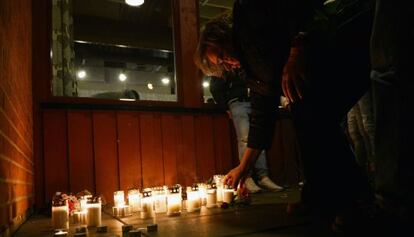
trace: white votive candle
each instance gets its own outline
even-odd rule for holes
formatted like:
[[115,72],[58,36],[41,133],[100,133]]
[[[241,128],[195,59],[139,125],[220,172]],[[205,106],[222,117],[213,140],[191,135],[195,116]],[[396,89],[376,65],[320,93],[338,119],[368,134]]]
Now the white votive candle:
[[88,201],[87,208],[87,226],[91,226],[95,227],[96,226],[100,226],[101,224],[102,215],[101,214],[101,203],[100,198],[95,198],[97,199],[90,200]]
[[210,189],[207,189],[207,193],[206,206],[208,208],[212,208],[217,206],[217,200],[216,189],[212,188],[208,188]]
[[166,187],[158,187],[153,191],[153,195],[154,207],[155,213],[166,213],[167,211],[167,198],[166,193],[167,195],[167,191]]
[[201,199],[198,191],[197,188],[193,187],[187,187],[187,199],[186,206],[187,212],[192,212],[199,211],[201,207]]
[[170,216],[180,215],[181,214],[182,204],[181,192],[180,192],[179,188],[176,187],[171,189],[167,197],[167,215]]
[[124,191],[117,191],[115,192],[114,193],[114,206],[120,207],[118,206],[124,206],[125,204]]
[[152,193],[151,191],[144,191],[143,194],[143,196],[141,200],[141,205],[140,218],[143,219],[152,218],[155,216],[153,204]]
[[207,185],[203,183],[199,183],[201,184],[198,184],[198,189],[199,195],[201,199],[201,205],[206,205],[207,193]]
[[[74,225],[75,224],[86,224],[87,212],[87,210],[85,206],[85,208],[85,210],[80,211],[76,211],[74,212],[72,217]],[[87,206],[86,205],[86,204],[83,205]]]
[[140,195],[141,195],[139,191],[140,190],[134,189],[128,191],[128,203],[130,207],[132,212],[138,212],[140,209]]
[[69,209],[67,203],[68,202],[64,202],[67,204],[63,206],[52,206],[52,224],[54,229],[65,229],[65,230],[69,229]]
[[230,204],[233,200],[234,194],[234,190],[231,188],[224,188],[223,191],[223,202],[228,203]]

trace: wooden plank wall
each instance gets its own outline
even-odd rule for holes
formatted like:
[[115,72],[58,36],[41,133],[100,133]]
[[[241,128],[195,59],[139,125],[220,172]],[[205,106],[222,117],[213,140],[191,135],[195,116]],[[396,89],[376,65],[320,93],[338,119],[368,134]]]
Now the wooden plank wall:
[[120,189],[125,190],[135,187],[139,188],[160,185],[171,185],[177,183],[188,185],[198,181],[205,181],[213,175],[227,172],[233,165],[232,161],[235,154],[230,144],[231,138],[230,123],[225,114],[190,114],[128,111],[116,111],[45,109],[43,113],[43,125],[44,171],[45,193],[46,201],[50,200],[55,191],[71,192],[75,193],[86,189],[99,194],[103,194],[107,201],[112,202],[112,192]]

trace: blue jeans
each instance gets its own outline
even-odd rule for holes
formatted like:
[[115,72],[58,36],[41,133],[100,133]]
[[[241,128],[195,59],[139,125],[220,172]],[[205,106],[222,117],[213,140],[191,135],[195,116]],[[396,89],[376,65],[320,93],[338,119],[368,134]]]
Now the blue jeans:
[[[250,102],[241,102],[237,101],[229,104],[229,109],[231,114],[237,137],[238,145],[239,160],[241,161],[245,152],[247,145],[249,129],[249,115],[251,111],[251,107]],[[266,152],[262,151],[259,156],[254,168],[254,175],[260,178],[268,175],[268,170],[266,160]],[[252,173],[250,171],[250,176]]]

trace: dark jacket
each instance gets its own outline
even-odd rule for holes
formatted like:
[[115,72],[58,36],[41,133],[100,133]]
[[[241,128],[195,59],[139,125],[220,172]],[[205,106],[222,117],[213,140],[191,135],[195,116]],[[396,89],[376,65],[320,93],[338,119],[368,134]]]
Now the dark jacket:
[[290,48],[290,43],[308,17],[312,14],[307,12],[303,4],[310,1],[288,0],[274,0],[270,1],[262,0],[239,0],[235,2],[233,12],[233,32],[235,48],[237,55],[243,67],[246,71],[248,88],[250,88],[251,104],[251,117],[248,141],[248,147],[258,149],[265,149],[270,147],[272,136],[274,132],[274,127],[281,90],[280,82],[281,82],[282,71],[289,54]]
[[[323,0],[238,0],[234,3],[233,16],[233,37],[236,55],[245,71],[247,84],[250,89],[251,105],[251,117],[248,141],[248,147],[259,149],[269,148],[274,130],[275,121],[277,114],[277,109],[281,93],[281,79],[284,66],[288,58],[292,41],[297,34],[302,31],[308,31],[310,23],[313,23],[315,12],[322,9]],[[315,72],[307,75],[310,81],[314,79],[312,75],[318,77],[323,74],[328,76],[324,79],[329,79],[339,71],[343,72],[348,69],[336,65],[345,65],[365,68],[365,62],[355,60],[354,54],[347,52],[347,47],[348,38],[344,38],[338,43],[332,43],[322,34],[316,29],[317,34],[313,34],[315,44],[310,47],[314,50],[310,54],[311,63],[317,61],[317,65],[313,66]],[[346,104],[338,106],[334,105],[331,107],[338,107],[343,112],[345,105],[348,106],[355,102],[348,100]],[[316,90],[312,89],[313,93],[324,92],[330,89],[321,87]],[[366,85],[356,92],[353,99],[358,97],[366,87]],[[327,73],[320,73],[328,63],[331,68]],[[327,80],[316,85],[327,85],[333,81]],[[319,48],[326,52],[325,56],[319,55]],[[351,36],[353,31],[343,33],[346,37]],[[336,54],[336,48],[342,48],[343,52]],[[341,92],[337,95],[333,94],[332,97],[341,97]],[[331,48],[325,46],[325,42],[330,44]],[[347,55],[343,58],[338,58],[338,55]],[[336,64],[332,58],[339,59]],[[324,57],[325,62],[318,59]],[[345,75],[349,78],[354,75]],[[353,61],[352,66],[348,61]],[[352,46],[354,49],[359,46]],[[343,37],[338,34],[338,38]]]
[[215,77],[211,77],[210,84],[210,91],[212,95],[215,102],[223,108],[227,108],[228,103],[229,101],[237,98],[240,99],[248,99],[248,91],[246,83],[244,77],[242,73],[237,73],[231,72],[233,73],[226,73],[224,78]]

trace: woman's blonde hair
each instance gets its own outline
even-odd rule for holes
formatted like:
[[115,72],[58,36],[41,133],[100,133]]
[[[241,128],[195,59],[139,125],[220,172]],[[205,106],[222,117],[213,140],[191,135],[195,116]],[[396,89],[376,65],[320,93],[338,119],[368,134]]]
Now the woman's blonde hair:
[[233,25],[232,13],[229,11],[216,18],[211,20],[205,24],[201,31],[199,40],[196,51],[194,55],[194,61],[196,65],[205,75],[210,76],[216,76],[220,77],[223,73],[224,69],[219,65],[215,65],[210,62],[207,57],[207,51],[209,48],[214,50],[226,52],[228,54],[233,55],[233,34],[232,23]]

